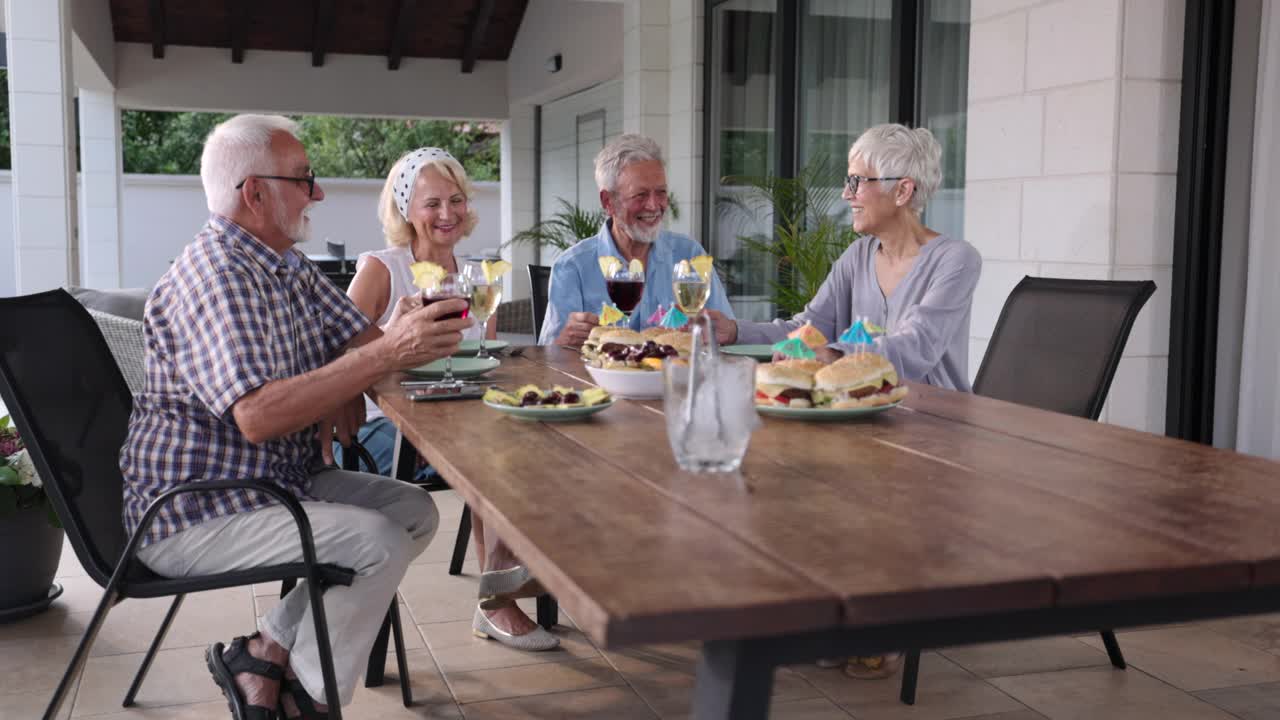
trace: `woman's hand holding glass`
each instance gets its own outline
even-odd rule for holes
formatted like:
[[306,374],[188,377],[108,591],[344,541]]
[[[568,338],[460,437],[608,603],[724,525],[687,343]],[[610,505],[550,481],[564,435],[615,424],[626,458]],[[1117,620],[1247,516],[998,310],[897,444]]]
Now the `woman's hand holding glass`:
[[[463,330],[475,323],[469,316],[471,308],[471,284],[462,273],[445,273],[437,278],[433,283],[423,290],[422,296],[423,304],[428,310],[437,304],[442,307],[459,308],[455,311],[441,310],[438,317],[442,320],[463,319],[468,321]],[[452,351],[445,358],[445,372],[439,383],[440,386],[455,386],[459,384],[452,374]],[[457,343],[461,342],[460,335]],[[456,343],[453,350],[457,349]]]

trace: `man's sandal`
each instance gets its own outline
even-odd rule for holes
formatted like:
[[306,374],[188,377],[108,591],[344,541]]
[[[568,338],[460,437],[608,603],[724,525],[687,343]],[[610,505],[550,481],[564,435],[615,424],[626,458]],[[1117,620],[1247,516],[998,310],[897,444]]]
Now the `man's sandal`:
[[225,697],[235,720],[277,720],[276,708],[250,705],[235,681],[235,675],[243,673],[253,674],[279,682],[283,680],[284,671],[281,666],[253,656],[247,651],[250,638],[257,637],[256,633],[248,637],[241,636],[233,639],[229,647],[225,647],[221,642],[215,643],[206,649],[205,658],[209,671]]
[[[310,695],[297,677],[285,679],[282,687],[280,703],[278,709],[280,720],[326,720],[329,716],[327,711],[319,711]],[[292,699],[300,714],[295,716],[288,716],[283,702],[286,692]]]

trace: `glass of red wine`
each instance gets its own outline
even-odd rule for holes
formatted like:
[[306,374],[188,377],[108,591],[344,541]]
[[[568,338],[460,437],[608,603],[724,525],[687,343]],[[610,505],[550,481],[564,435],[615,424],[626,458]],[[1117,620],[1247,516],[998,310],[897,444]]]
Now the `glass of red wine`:
[[[465,275],[458,273],[449,273],[442,276],[430,287],[423,290],[423,301],[424,307],[443,300],[461,300],[467,303],[467,308],[461,311],[440,316],[438,320],[460,319],[468,316],[471,303],[471,286]],[[436,385],[443,387],[456,387],[461,386],[461,382],[457,381],[452,372],[452,354],[446,357],[444,375]]]
[[615,272],[612,277],[606,279],[607,291],[610,298],[614,305],[626,315],[626,323],[630,325],[631,315],[642,299],[645,282],[645,275],[641,272],[633,272],[624,267]]

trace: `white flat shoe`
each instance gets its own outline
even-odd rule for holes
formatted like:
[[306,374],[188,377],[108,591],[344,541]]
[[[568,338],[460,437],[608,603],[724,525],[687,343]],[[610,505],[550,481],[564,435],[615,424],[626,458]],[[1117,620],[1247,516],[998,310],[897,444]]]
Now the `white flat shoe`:
[[517,636],[495,626],[478,606],[473,619],[473,634],[479,638],[495,640],[504,645],[518,650],[529,651],[541,651],[553,649],[559,646],[560,640],[540,626],[535,626],[534,630]]

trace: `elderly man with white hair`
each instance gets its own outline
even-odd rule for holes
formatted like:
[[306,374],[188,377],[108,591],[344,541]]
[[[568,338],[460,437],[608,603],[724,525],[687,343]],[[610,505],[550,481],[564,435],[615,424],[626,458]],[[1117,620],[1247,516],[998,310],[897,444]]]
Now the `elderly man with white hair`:
[[[390,602],[411,560],[425,548],[436,531],[439,516],[428,493],[389,478],[328,468],[334,432],[345,444],[364,419],[363,392],[386,374],[452,354],[472,319],[438,320],[466,308],[461,299],[401,311],[381,331],[293,245],[308,237],[308,207],[324,198],[292,120],[278,116],[240,115],[220,124],[206,139],[200,171],[211,216],[157,284],[145,308],[146,374],[144,390],[136,396],[120,463],[124,478],[125,531],[144,533],[139,558],[155,572],[170,577],[211,574],[303,560],[300,539],[288,510],[249,490],[179,495],[146,527],[137,527],[148,505],[163,492],[185,483],[252,479],[274,483],[298,497],[310,519],[318,562],[351,568],[356,575],[350,587],[330,587],[323,596],[339,698],[348,703]],[[210,646],[205,659],[238,720],[284,717],[324,717],[326,692],[305,581],[261,619],[259,633]]]
[[[671,277],[676,263],[705,254],[703,247],[688,237],[662,229],[669,203],[666,174],[660,147],[651,138],[627,133],[605,146],[595,157],[595,176],[601,204],[608,217],[597,235],[580,241],[557,259],[551,273],[548,304],[539,344],[581,345],[599,322],[598,311],[611,300],[597,259],[608,256],[619,257],[626,266],[633,258],[641,261],[646,269],[643,296],[629,318],[629,326],[638,330],[659,306],[670,309],[675,303]],[[713,275],[711,293],[705,306],[731,318],[733,314],[720,281]]]
[[941,147],[929,130],[886,123],[866,130],[850,148],[843,197],[851,206],[853,228],[862,236],[843,253],[812,300],[794,318],[766,323],[737,322],[715,315],[718,340],[728,343],[773,343],[808,321],[834,342],[817,351],[819,359],[829,363],[855,348],[836,339],[861,316],[886,330],[875,341],[875,351],[889,358],[905,379],[969,392],[968,343],[972,301],[981,270],[981,256],[972,245],[926,227],[920,218],[924,207],[941,182]]

